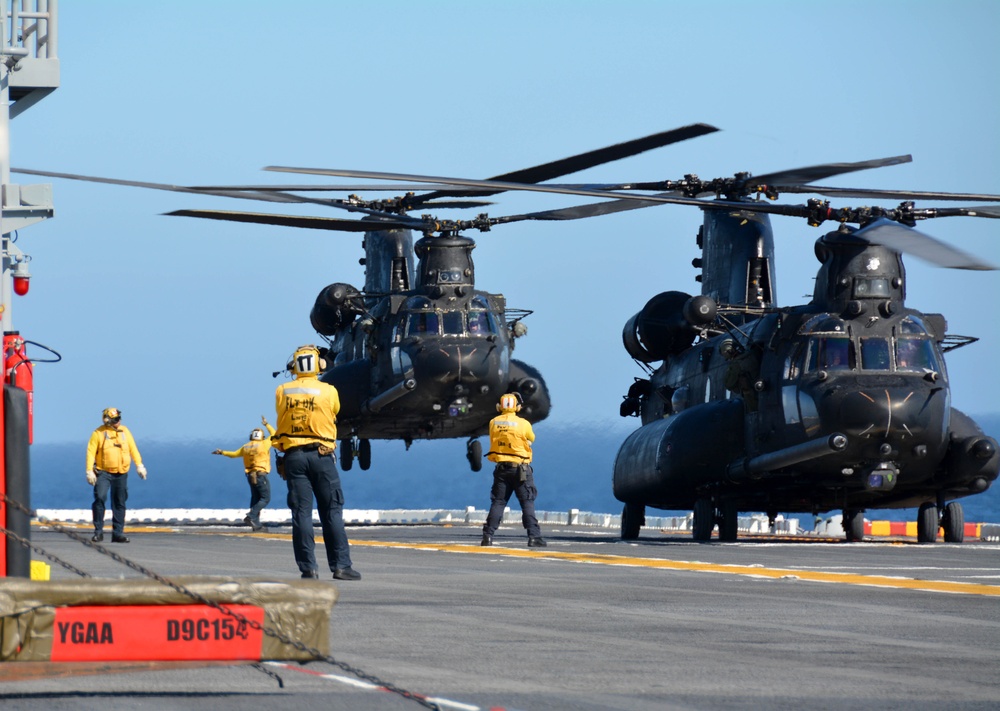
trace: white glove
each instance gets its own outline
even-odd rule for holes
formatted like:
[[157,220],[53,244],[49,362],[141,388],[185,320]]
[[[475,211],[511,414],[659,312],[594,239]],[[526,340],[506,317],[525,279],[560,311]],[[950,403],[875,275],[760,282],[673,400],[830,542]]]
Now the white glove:
[[91,469],[86,472],[86,478],[89,485],[96,485],[97,481],[97,476]]
[[137,465],[137,472],[141,479],[145,480],[147,477],[147,471],[144,465],[139,464],[141,465]]

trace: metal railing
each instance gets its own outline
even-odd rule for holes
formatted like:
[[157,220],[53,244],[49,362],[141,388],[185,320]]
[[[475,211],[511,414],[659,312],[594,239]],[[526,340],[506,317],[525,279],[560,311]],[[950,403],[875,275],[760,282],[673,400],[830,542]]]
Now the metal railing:
[[12,0],[0,6],[0,28],[2,28],[2,44],[0,55],[15,58],[15,62],[23,58],[54,59],[58,57],[58,0]]

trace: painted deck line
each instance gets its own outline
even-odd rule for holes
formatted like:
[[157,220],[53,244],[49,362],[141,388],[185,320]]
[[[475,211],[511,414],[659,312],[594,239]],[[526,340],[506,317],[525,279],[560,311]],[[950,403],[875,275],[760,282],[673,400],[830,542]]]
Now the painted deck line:
[[407,543],[383,541],[352,541],[352,546],[393,548],[525,558],[537,558],[578,563],[635,567],[664,570],[713,573],[761,578],[794,580],[957,594],[1000,597],[1000,586],[935,580],[923,580],[887,576],[731,565],[600,554],[591,554],[506,548],[497,546],[485,547],[455,544]]

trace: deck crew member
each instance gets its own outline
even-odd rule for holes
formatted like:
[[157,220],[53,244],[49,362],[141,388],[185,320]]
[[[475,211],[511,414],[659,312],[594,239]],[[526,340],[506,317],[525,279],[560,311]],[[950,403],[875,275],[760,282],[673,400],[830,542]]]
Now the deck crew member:
[[318,379],[318,373],[326,367],[316,346],[306,345],[296,350],[288,366],[295,379],[276,388],[277,434],[272,438],[273,447],[284,453],[283,462],[284,475],[288,488],[288,503],[292,516],[293,548],[296,562],[303,578],[318,578],[313,527],[313,499],[314,495],[323,533],[328,564],[336,580],[358,580],[362,576],[352,568],[349,544],[343,521],[344,498],[334,456],[337,436],[336,417],[340,408],[339,396],[335,387]]
[[532,443],[535,438],[530,422],[518,415],[523,403],[520,393],[509,393],[501,396],[497,409],[501,413],[489,423],[490,449],[486,458],[496,464],[491,492],[491,505],[483,530],[482,546],[491,546],[494,534],[501,522],[505,508],[512,494],[516,495],[522,510],[522,524],[527,531],[529,547],[543,547],[547,545],[542,536],[536,516],[534,502],[537,495],[531,464],[532,458]]
[[94,498],[92,509],[95,531],[91,540],[98,543],[104,539],[103,530],[106,507],[105,503],[110,489],[113,515],[112,543],[128,543],[129,539],[124,534],[124,526],[128,493],[127,476],[133,460],[140,478],[146,479],[147,473],[131,432],[121,422],[121,411],[116,408],[105,408],[102,413],[103,424],[92,433],[88,442],[86,457],[86,476],[88,484],[93,486]]
[[247,480],[251,490],[250,509],[244,520],[255,532],[265,528],[260,520],[260,513],[269,503],[271,496],[268,478],[271,468],[271,439],[275,434],[275,430],[267,421],[263,415],[260,422],[267,428],[267,435],[262,428],[254,428],[249,435],[249,441],[236,451],[213,450],[212,454],[234,458],[242,456]]

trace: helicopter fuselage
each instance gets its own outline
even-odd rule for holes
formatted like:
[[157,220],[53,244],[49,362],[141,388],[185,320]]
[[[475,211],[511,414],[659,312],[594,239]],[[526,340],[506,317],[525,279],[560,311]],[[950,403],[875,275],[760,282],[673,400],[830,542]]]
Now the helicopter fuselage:
[[[663,361],[646,380],[636,380],[621,414],[640,414],[644,425],[623,443],[614,466],[614,494],[627,505],[698,511],[699,500],[721,509],[821,513],[838,507],[852,513],[871,508],[902,508],[943,502],[984,491],[997,478],[1000,462],[996,441],[984,435],[972,420],[952,406],[943,346],[947,341],[945,318],[904,308],[905,280],[900,255],[876,245],[862,244],[847,233],[829,233],[816,244],[822,266],[811,304],[775,310],[748,299],[735,308],[724,329],[715,322],[692,323],[692,304],[678,291],[655,296],[625,327],[625,346],[636,359]],[[738,300],[762,292],[737,286]],[[754,273],[737,263],[732,270],[743,275]]]
[[[337,386],[341,402],[338,424],[341,439],[403,439],[408,445],[413,439],[474,438],[485,435],[501,393],[519,391],[525,402],[523,413],[531,421],[543,420],[549,412],[549,397],[544,381],[536,370],[512,357],[515,339],[514,322],[508,321],[504,296],[475,289],[471,255],[474,242],[461,236],[425,237],[413,247],[407,230],[366,232],[366,288],[364,294],[346,284],[332,284],[322,291],[312,312],[313,326],[329,338],[330,364],[320,378]],[[416,270],[411,262],[414,252],[421,260]]]

